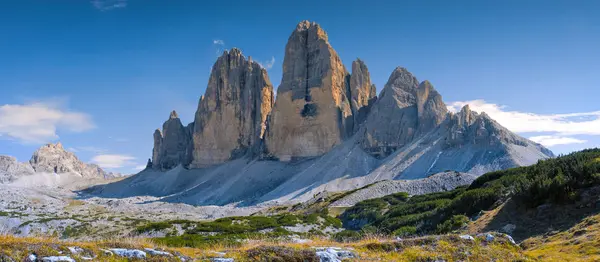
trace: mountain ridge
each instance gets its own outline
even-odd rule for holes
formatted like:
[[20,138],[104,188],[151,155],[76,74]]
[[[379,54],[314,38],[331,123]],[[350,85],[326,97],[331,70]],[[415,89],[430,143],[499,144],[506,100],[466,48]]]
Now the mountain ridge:
[[317,23],[304,21],[299,23],[289,38],[285,50],[282,80],[275,97],[266,71],[236,48],[225,52],[215,62],[205,94],[201,97],[195,121],[184,127],[174,113],[155,134],[155,146],[149,168],[133,177],[116,183],[90,189],[92,193],[107,196],[126,191],[130,194],[151,194],[169,202],[180,202],[198,205],[258,205],[290,201],[302,202],[321,192],[348,191],[383,180],[415,179],[450,170],[475,175],[507,168],[533,164],[542,159],[554,157],[551,151],[504,128],[486,114],[472,112],[467,105],[458,113],[449,112],[440,95],[429,80],[420,81],[404,67],[396,67],[378,97],[365,62],[358,59],[353,63],[352,73],[348,72],[328,40],[328,35]]
[[[82,162],[75,154],[66,150],[59,141],[56,143],[49,143],[42,146],[33,153],[29,161],[25,162],[20,162],[15,158],[11,156],[4,156],[0,155],[0,183],[11,183],[16,182],[22,178],[31,178],[34,180],[33,176],[37,174],[71,174],[83,179],[96,179],[98,178],[107,180],[121,176],[120,174],[105,171],[97,165]],[[27,181],[32,183],[35,181]]]

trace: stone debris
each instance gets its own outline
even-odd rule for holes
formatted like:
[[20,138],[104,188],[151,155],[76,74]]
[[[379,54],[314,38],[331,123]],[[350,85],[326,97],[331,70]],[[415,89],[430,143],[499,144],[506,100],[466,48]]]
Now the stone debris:
[[317,247],[316,250],[316,254],[320,259],[321,262],[339,262],[345,259],[349,259],[357,257],[354,252],[345,249],[334,247]]
[[476,239],[470,235],[461,235],[460,238],[463,239],[473,241]]
[[42,261],[45,262],[76,262],[76,260],[67,256],[48,256],[50,257],[46,257],[42,258]]
[[134,249],[114,248],[109,250],[111,251],[111,252],[118,256],[130,258],[135,258],[142,259],[146,258],[146,253],[143,251],[135,249]]
[[149,248],[145,248],[144,251],[148,254],[152,256],[167,256],[169,257],[174,256],[171,253],[164,251],[157,250]]

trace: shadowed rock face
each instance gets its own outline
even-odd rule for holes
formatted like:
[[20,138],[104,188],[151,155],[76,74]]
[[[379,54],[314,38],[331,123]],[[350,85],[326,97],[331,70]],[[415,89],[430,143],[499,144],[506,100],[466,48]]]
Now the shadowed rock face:
[[218,58],[212,69],[208,85],[205,94],[201,99],[196,113],[192,135],[192,167],[200,167],[218,164],[256,150],[265,132],[267,117],[270,113],[274,102],[273,88],[266,71],[257,63],[243,56],[240,50],[235,48],[228,52],[224,52],[222,56]]
[[375,85],[371,83],[370,75],[367,67],[363,61],[358,59],[352,63],[352,73],[350,77],[350,88],[352,112],[354,116],[354,132],[357,131],[361,123],[365,120],[369,113],[371,107],[377,99],[376,89]]
[[404,68],[398,67],[392,73],[380,95],[377,101],[373,106],[369,115],[361,131],[363,138],[361,144],[364,150],[378,157],[384,157],[414,139],[417,134],[418,120],[417,97],[416,95],[419,83],[415,77]]
[[188,129],[183,126],[176,112],[172,111],[169,118],[163,125],[162,133],[160,130],[156,130],[154,134],[153,162],[152,167],[165,170],[173,168],[180,164],[188,165],[191,160],[190,147],[191,149],[191,135]]
[[299,23],[289,38],[286,46],[283,67],[283,77],[277,93],[277,100],[272,114],[266,141],[267,150],[269,155],[283,161],[288,161],[297,157],[312,157],[321,155],[329,151],[334,146],[339,144],[353,133],[353,122],[352,109],[349,98],[350,93],[348,81],[349,75],[336,52],[329,44],[327,34],[319,25],[313,22],[304,21]]
[[386,157],[394,151],[412,141],[417,137],[430,131],[439,126],[447,116],[447,109],[440,94],[435,90],[429,81],[425,81],[420,84],[414,76],[404,68],[398,66],[392,73],[381,94],[372,108],[361,133],[363,134],[362,145],[363,149],[377,157]]

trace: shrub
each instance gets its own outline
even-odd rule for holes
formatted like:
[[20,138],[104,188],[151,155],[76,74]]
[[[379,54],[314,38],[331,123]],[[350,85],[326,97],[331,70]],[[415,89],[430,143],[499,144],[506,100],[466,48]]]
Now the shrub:
[[413,226],[404,226],[399,228],[392,233],[394,236],[403,237],[414,235],[416,234],[417,230],[417,228]]

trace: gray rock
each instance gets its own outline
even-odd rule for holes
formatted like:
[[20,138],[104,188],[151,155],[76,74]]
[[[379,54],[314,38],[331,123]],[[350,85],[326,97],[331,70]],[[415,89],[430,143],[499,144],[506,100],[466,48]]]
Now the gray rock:
[[358,131],[359,126],[365,120],[369,113],[371,107],[375,102],[377,100],[376,89],[375,85],[371,83],[370,75],[367,67],[363,61],[358,59],[352,63],[352,73],[350,77],[350,88],[352,112],[354,119],[354,132]]
[[186,165],[191,162],[191,135],[188,131],[182,124],[176,112],[172,111],[168,120],[163,125],[162,133],[160,130],[156,130],[154,134],[154,145],[152,166],[157,169],[168,170],[173,168],[180,164]]
[[398,67],[392,73],[373,107],[362,128],[359,132],[362,136],[361,144],[363,149],[373,155],[379,158],[383,158],[412,141],[418,134],[418,124],[417,91],[419,83],[415,77],[404,68]]
[[19,178],[24,176],[31,175],[35,172],[31,166],[27,163],[22,163],[18,162],[16,158],[9,156],[0,156],[0,183],[8,183],[14,181]]

